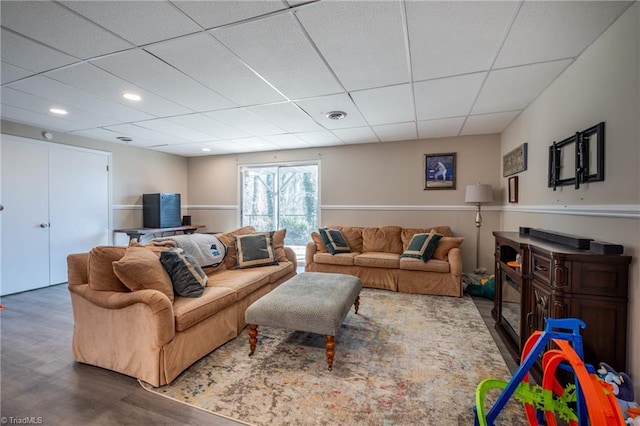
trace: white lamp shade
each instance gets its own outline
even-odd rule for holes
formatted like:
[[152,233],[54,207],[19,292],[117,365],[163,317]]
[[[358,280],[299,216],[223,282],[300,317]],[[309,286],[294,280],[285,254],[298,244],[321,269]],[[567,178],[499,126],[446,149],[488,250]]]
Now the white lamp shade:
[[487,184],[478,184],[476,185],[469,185],[466,187],[465,202],[470,203],[474,203],[478,204],[483,203],[488,203],[493,201],[493,194],[492,187]]

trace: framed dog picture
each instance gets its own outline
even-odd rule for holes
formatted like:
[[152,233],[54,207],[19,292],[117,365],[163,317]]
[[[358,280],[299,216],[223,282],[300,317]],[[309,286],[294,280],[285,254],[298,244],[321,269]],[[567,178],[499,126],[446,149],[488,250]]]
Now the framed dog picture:
[[425,176],[424,179],[425,183],[424,190],[449,189],[456,189],[456,153],[444,153],[442,154],[425,154],[424,159]]

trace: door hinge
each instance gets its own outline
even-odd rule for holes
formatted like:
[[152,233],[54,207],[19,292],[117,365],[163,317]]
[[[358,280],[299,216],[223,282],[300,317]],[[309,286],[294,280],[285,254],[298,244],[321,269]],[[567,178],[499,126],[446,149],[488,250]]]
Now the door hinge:
[[109,165],[106,165],[106,171],[109,172]]

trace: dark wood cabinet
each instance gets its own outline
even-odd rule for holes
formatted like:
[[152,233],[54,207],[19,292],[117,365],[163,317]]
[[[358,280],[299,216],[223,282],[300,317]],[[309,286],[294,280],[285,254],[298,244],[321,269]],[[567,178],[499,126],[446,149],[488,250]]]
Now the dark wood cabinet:
[[[544,329],[546,318],[577,318],[586,323],[586,329],[582,331],[585,362],[595,365],[604,361],[619,371],[625,371],[627,367],[626,360],[628,273],[631,257],[620,255],[604,255],[513,232],[495,232],[495,261],[496,293],[493,314],[499,334],[516,360],[520,362],[520,353],[525,342],[534,331]],[[540,380],[540,368],[533,370],[534,376]],[[520,267],[512,262],[520,258]]]

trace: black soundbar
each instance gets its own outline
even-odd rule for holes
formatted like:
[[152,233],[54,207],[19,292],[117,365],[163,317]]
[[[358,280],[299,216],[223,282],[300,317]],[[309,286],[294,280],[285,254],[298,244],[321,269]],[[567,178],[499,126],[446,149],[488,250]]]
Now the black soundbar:
[[590,248],[590,244],[593,239],[580,237],[572,235],[564,234],[556,232],[538,229],[530,229],[530,236],[565,245],[573,248],[589,250]]
[[622,254],[624,250],[624,246],[617,244],[599,241],[590,241],[590,251],[595,253],[607,255],[618,255]]

